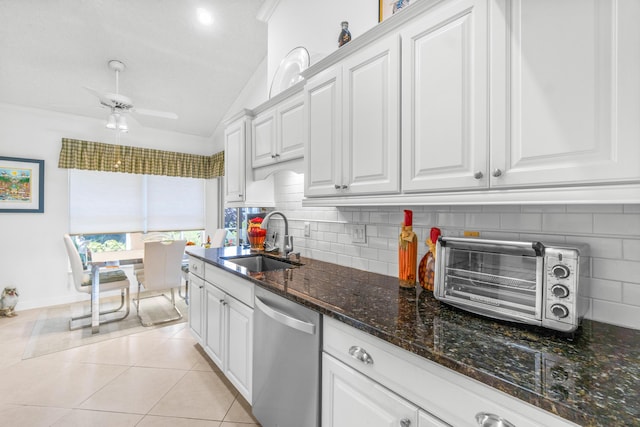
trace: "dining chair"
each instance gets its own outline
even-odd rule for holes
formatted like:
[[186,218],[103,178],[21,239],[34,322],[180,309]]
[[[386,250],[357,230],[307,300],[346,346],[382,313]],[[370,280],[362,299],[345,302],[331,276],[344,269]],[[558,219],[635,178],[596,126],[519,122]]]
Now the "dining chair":
[[[100,294],[101,293],[117,290],[121,291],[121,299],[120,306],[114,309],[104,311],[100,311],[99,315],[102,316],[107,314],[119,312],[126,303],[126,308],[120,316],[105,320],[100,322],[102,324],[122,320],[128,316],[130,311],[130,305],[129,292],[130,282],[123,270],[119,269],[110,268],[99,271]],[[92,276],[90,270],[85,270],[79,253],[74,243],[69,234],[64,234],[64,240],[65,246],[70,263],[74,285],[77,291],[83,293],[91,295],[92,290]],[[73,330],[91,326],[90,324],[73,325],[74,321],[91,317],[92,313],[70,318],[69,329]]]
[[[143,268],[135,272],[138,283],[138,288],[136,302],[136,310],[141,322],[143,326],[150,326],[169,322],[181,319],[182,315],[175,303],[175,288],[181,289],[182,283],[182,261],[186,244],[186,240],[175,240],[173,241],[159,241],[145,242],[144,251]],[[147,291],[162,291],[170,290],[170,298],[163,292],[159,294],[151,295],[144,297],[142,299],[162,296],[171,300],[172,310],[178,314],[171,317],[156,321],[145,322],[140,315],[140,294],[142,286]]]

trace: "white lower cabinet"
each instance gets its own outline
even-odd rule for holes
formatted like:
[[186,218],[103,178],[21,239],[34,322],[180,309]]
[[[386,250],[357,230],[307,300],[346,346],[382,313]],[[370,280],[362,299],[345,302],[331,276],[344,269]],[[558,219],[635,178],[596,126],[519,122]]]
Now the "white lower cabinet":
[[223,352],[224,346],[224,336],[225,298],[226,294],[210,283],[205,283],[205,298],[204,307],[206,311],[205,315],[206,321],[205,335],[203,344],[206,352],[219,367],[222,367],[224,362]]
[[206,353],[247,401],[251,402],[252,398],[253,328],[253,284],[215,267],[205,265],[205,281],[195,276],[190,295],[190,327],[193,334],[203,347]]
[[225,303],[225,319],[226,329],[225,350],[226,361],[224,371],[227,377],[247,400],[251,403],[253,350],[253,309],[247,306],[235,299],[227,296]]
[[189,326],[194,337],[201,345],[203,342],[202,332],[203,330],[203,306],[204,280],[190,272],[189,277],[189,307],[188,305]]
[[[474,380],[326,316],[323,317],[323,376],[322,405],[323,427],[394,426],[406,427],[417,426],[441,427],[445,426],[504,425],[508,422],[519,427],[557,426],[562,427],[576,425],[550,413]],[[485,414],[492,422],[504,424],[478,424],[476,418]]]
[[384,387],[341,362],[326,353],[323,353],[322,394],[322,427],[329,427],[366,427],[389,427],[393,426],[410,427],[418,425],[418,407],[412,404]]

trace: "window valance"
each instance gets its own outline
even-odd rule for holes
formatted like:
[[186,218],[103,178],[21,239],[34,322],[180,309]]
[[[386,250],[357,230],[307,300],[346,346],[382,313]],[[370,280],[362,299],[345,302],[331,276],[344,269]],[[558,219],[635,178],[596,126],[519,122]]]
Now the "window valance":
[[63,138],[58,165],[59,168],[92,170],[96,171],[117,172],[151,175],[159,175],[207,179],[224,176],[224,151],[208,156],[197,155],[136,147],[117,145]]

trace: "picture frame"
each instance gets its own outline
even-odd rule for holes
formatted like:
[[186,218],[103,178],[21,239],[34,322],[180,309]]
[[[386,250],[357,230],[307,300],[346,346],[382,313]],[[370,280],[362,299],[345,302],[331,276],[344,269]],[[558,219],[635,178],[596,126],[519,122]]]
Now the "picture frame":
[[31,159],[0,156],[0,213],[44,213],[44,160]]
[[411,0],[396,1],[398,0],[379,0],[379,4],[378,23],[383,21],[394,14],[394,4],[398,8],[397,12],[402,8],[408,6]]

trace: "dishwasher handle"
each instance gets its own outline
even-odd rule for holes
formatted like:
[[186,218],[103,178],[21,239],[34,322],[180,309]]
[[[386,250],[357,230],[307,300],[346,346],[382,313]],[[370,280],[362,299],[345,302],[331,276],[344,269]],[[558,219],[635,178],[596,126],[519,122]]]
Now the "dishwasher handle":
[[313,335],[315,332],[315,325],[295,318],[276,310],[271,307],[257,296],[255,296],[255,305],[266,315],[278,322],[284,325],[308,334]]

